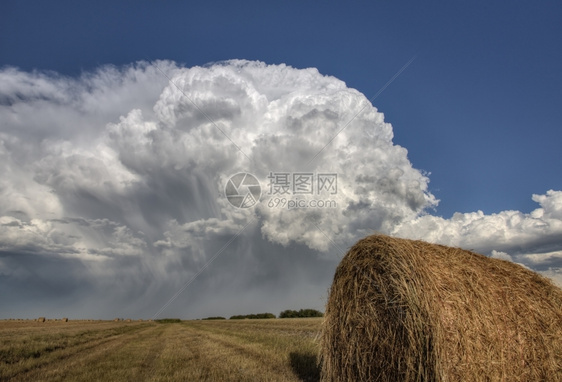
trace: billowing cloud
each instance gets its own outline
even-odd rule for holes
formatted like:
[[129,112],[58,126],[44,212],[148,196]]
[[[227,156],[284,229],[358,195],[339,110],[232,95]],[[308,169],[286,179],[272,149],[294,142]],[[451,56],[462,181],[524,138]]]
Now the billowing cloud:
[[562,191],[549,190],[545,195],[533,195],[532,200],[538,203],[540,207],[527,214],[519,211],[504,211],[486,216],[482,211],[471,213],[455,213],[451,219],[446,219],[430,215],[421,216],[413,220],[403,222],[395,227],[393,234],[404,237],[422,239],[433,242],[473,249],[500,259],[515,261],[550,276],[557,274],[562,268]]
[[[105,67],[77,78],[6,68],[0,71],[0,277],[0,286],[15,293],[8,299],[14,313],[28,312],[31,305],[61,307],[85,316],[95,314],[110,317],[117,315],[150,316],[189,281],[189,289],[162,313],[191,317],[214,314],[245,313],[237,310],[276,310],[312,306],[322,308],[321,296],[325,292],[342,251],[360,237],[378,231],[474,248],[518,261],[540,270],[555,272],[560,262],[561,197],[559,191],[533,197],[542,207],[527,215],[512,210],[488,217],[482,213],[458,214],[448,220],[426,214],[438,202],[428,189],[429,177],[409,162],[406,149],[394,144],[392,128],[365,96],[334,77],[320,75],[316,69],[296,69],[288,66],[238,60],[184,69],[171,62],[138,63],[124,68]],[[235,208],[227,198],[225,186],[232,175],[247,172],[257,177],[261,186],[261,199],[251,208]],[[190,282],[206,264],[208,268],[194,282]]]

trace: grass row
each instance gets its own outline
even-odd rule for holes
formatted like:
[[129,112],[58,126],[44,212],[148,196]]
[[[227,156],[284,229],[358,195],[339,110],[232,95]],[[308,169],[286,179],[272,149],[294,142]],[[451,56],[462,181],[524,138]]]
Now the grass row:
[[210,321],[183,321],[179,323],[124,323],[52,324],[41,327],[22,324],[9,327],[0,323],[0,380],[29,381],[88,381],[93,380],[116,381],[128,380],[143,381],[316,381],[320,378],[316,360],[318,345],[316,338],[320,328],[321,319],[280,319],[274,320]]

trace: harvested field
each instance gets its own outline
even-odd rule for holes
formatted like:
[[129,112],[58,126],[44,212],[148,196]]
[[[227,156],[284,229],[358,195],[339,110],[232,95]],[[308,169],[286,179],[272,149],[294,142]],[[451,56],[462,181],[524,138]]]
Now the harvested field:
[[184,321],[176,323],[104,321],[94,322],[71,320],[67,322],[56,321],[41,323],[34,321],[0,321],[0,381],[58,381],[62,380],[81,381],[244,381],[319,381],[319,369],[317,365],[318,341],[322,319],[286,319],[223,321]]

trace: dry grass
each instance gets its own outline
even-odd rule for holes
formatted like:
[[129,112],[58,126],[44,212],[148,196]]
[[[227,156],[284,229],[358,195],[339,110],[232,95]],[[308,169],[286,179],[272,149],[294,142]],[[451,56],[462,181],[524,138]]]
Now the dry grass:
[[466,250],[373,234],[352,247],[337,268],[326,309],[322,343],[322,381],[562,381],[562,291],[546,279],[514,263],[493,259]]
[[320,333],[321,319],[277,319],[273,320],[209,321],[184,321],[180,323],[133,322],[124,326],[122,322],[92,322],[72,320],[67,323],[53,322],[46,325],[36,322],[0,321],[0,380],[21,381],[183,381],[319,381],[319,370],[316,359],[318,344],[316,340]]

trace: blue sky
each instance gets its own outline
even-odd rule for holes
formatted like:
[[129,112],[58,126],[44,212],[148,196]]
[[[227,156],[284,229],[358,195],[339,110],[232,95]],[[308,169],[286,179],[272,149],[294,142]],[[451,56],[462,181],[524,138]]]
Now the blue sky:
[[141,60],[168,59],[190,66],[236,58],[264,61],[269,64],[285,63],[297,68],[316,67],[322,74],[333,75],[371,98],[412,56],[417,58],[373,103],[394,127],[395,143],[406,147],[414,167],[431,172],[430,190],[441,200],[436,212],[447,218],[455,212],[483,211],[489,213],[512,209],[528,212],[536,207],[530,195],[562,188],[561,164],[562,118],[562,24],[562,5],[554,1],[528,2],[442,2],[342,3],[294,2],[262,3],[148,1],[134,2],[58,2],[18,1],[1,4],[0,63],[28,70],[52,70],[65,75],[77,75],[105,64],[122,65]]
[[[562,124],[562,5],[558,2],[332,2],[120,1],[77,2],[5,1],[0,4],[0,291],[1,317],[65,316],[150,318],[154,313],[189,318],[306,308],[321,309],[338,261],[356,240],[375,231],[472,249],[489,256],[517,262],[562,283]],[[266,199],[247,210],[233,208],[222,194],[229,175],[249,171],[264,179],[270,170],[296,171],[318,153],[317,161],[307,171],[338,173],[337,209],[282,210],[268,207]],[[411,62],[378,96],[373,98],[406,63]],[[368,98],[384,118],[365,103]]]

